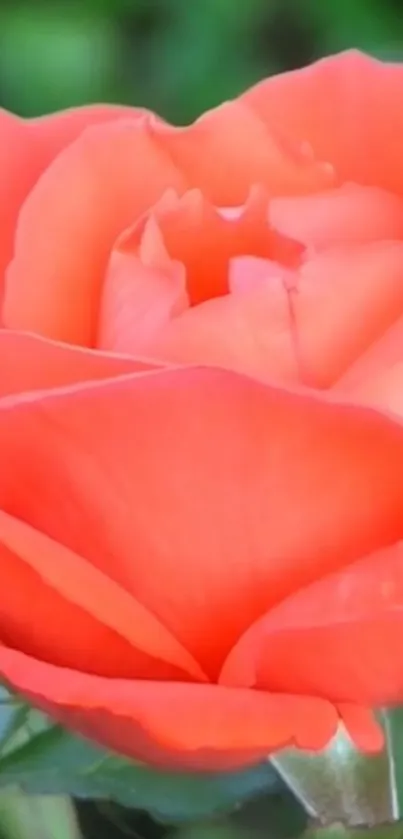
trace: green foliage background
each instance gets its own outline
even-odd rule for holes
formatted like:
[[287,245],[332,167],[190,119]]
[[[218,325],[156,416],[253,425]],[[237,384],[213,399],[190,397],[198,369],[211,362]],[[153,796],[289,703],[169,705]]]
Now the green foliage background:
[[401,0],[65,0],[2,0],[0,7],[0,105],[25,115],[34,115],[73,105],[96,101],[120,101],[146,106],[179,123],[191,120],[204,110],[236,94],[262,76],[301,65],[331,52],[355,46],[379,56],[396,59],[403,56],[403,17]]

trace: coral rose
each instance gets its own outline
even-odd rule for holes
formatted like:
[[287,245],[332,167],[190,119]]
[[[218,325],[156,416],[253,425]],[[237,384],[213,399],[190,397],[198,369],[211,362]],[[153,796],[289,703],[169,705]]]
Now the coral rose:
[[383,739],[370,709],[403,701],[403,198],[403,66],[381,63],[353,52],[266,81],[185,128],[175,128],[143,111],[105,107],[87,108],[26,122],[4,112],[1,116],[0,272],[3,279],[0,386],[0,672],[6,681],[55,718],[121,752],[164,766],[223,769],[251,763],[288,744],[315,750],[325,747],[342,720],[360,750],[379,750]]

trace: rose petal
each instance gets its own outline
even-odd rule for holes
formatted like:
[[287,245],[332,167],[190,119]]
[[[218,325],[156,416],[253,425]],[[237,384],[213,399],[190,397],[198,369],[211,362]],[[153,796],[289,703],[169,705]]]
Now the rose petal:
[[218,365],[257,377],[264,381],[299,382],[310,387],[325,388],[334,384],[357,358],[388,329],[403,310],[403,246],[401,242],[372,242],[364,244],[333,247],[305,260],[298,271],[287,271],[280,265],[254,258],[234,260],[231,270],[234,276],[229,280],[234,293],[192,308],[161,325],[144,343],[136,341],[136,332],[132,336],[131,351],[178,363],[204,363]]
[[93,125],[102,124],[124,119],[130,119],[146,115],[147,111],[142,108],[135,108],[131,106],[92,104],[74,108],[70,108],[51,114],[24,121],[25,125],[30,128],[31,132],[37,139],[37,144],[41,146],[42,153],[46,158],[45,166],[64,148],[71,143],[87,128]]
[[348,184],[342,187],[313,195],[290,197],[280,197],[273,200],[270,205],[269,218],[275,229],[315,249],[321,249],[337,244],[371,241],[375,239],[384,239],[395,240],[403,238],[403,200],[397,196],[384,190]]
[[[235,260],[231,270],[231,283],[238,291],[191,308],[166,323],[145,343],[137,343],[137,335],[132,340],[132,350],[174,363],[199,364],[210,364],[255,377],[267,382],[299,383],[299,366],[290,313],[291,299],[284,281],[282,269],[268,261],[251,257],[245,259]],[[249,286],[249,290],[242,289],[242,285]]]
[[133,117],[140,112],[136,109],[113,106],[88,106],[82,108],[72,109],[30,121],[23,120],[16,116],[0,109],[0,169],[2,173],[0,192],[0,292],[2,288],[4,272],[8,263],[12,259],[14,237],[18,214],[24,200],[40,175],[63,148],[74,140],[89,125],[118,119],[126,115]]
[[403,361],[391,365],[388,369],[374,373],[373,377],[367,379],[355,386],[353,390],[351,388],[347,391],[354,400],[362,404],[370,405],[385,411],[397,414],[399,417],[403,417]]
[[252,622],[289,593],[369,552],[403,538],[403,432],[400,424],[369,409],[327,403],[307,394],[288,393],[221,370],[184,368],[71,387],[34,397],[3,400],[0,404],[0,501],[3,508],[90,560],[93,564],[135,595],[189,650],[213,679],[230,648]]
[[[388,382],[390,375],[395,378],[394,367],[397,372],[403,360],[403,314],[384,332],[378,340],[370,344],[366,351],[358,357],[354,364],[346,370],[345,374],[336,382],[333,389],[334,393],[347,394],[348,398],[359,399],[367,394],[370,398],[369,403],[375,397],[374,404],[383,404],[387,410],[388,402],[378,401],[377,393],[381,394],[384,389],[383,379],[385,375],[385,383]],[[387,384],[387,390],[394,398],[399,396],[397,389],[393,388],[393,393]],[[396,382],[400,391],[400,383]]]
[[250,89],[240,98],[240,102],[253,110],[270,131],[272,126],[298,142],[308,142],[318,158],[332,163],[341,182],[348,181],[377,186],[403,194],[403,170],[401,158],[401,145],[403,134],[403,114],[400,106],[403,92],[403,66],[399,63],[383,63],[354,50],[323,59],[303,69],[272,77]]
[[4,271],[12,255],[13,241],[16,219],[21,204],[31,184],[37,178],[38,168],[33,154],[29,153],[30,144],[24,122],[17,117],[1,109],[0,114],[0,165],[2,174],[0,191],[0,304],[2,299],[3,291]]
[[107,354],[52,341],[27,333],[0,329],[0,357],[3,361],[0,365],[0,397],[31,390],[52,388],[92,380],[105,379],[128,373],[143,372],[155,369],[156,365],[146,360]]
[[293,697],[242,690],[234,690],[212,685],[128,681],[95,677],[41,663],[13,650],[0,646],[0,672],[15,688],[23,692],[31,701],[63,722],[119,752],[160,766],[206,770],[223,770],[254,763],[267,757],[270,752],[286,745],[294,745],[315,750],[323,749],[335,733],[338,720],[336,710],[326,701],[309,697]]
[[160,197],[161,193],[170,185],[182,190],[184,183],[183,178],[162,146],[153,139],[146,117],[90,128],[59,155],[33,189],[21,212],[17,229],[15,257],[7,272],[7,286],[4,305],[4,322],[9,328],[30,330],[55,339],[91,346],[95,339],[102,279],[112,245],[118,234]]
[[169,153],[173,161],[185,174],[190,186],[199,187],[205,196],[218,206],[230,206],[244,203],[253,184],[262,184],[268,189],[270,195],[303,194],[328,188],[334,184],[334,173],[332,167],[315,159],[299,140],[295,141],[295,135],[287,133],[285,137],[277,129],[277,125],[261,119],[255,109],[248,106],[242,99],[224,104],[200,117],[193,125],[178,130],[158,121],[153,124],[153,134]]
[[140,355],[147,348],[152,348],[155,338],[171,319],[189,305],[184,266],[170,259],[157,224],[152,218],[130,230],[117,241],[111,256],[102,293],[99,318],[97,343],[98,347],[116,352]]
[[385,739],[382,727],[377,720],[372,710],[352,703],[339,703],[337,709],[341,717],[349,735],[358,750],[364,753],[370,754],[379,753],[384,747],[385,743]]
[[293,296],[293,314],[298,346],[301,380],[307,385],[324,388],[332,385],[364,351],[390,327],[403,310],[403,243],[386,241],[357,245],[334,247],[306,261],[299,271],[296,292]]
[[[167,203],[150,218],[127,233],[118,244],[110,265],[104,290],[98,342],[100,346],[133,354],[144,354],[178,363],[209,363],[258,377],[264,381],[300,382],[311,387],[326,388],[335,383],[363,352],[387,330],[403,310],[403,244],[398,241],[340,243],[321,252],[308,252],[302,264],[300,246],[292,239],[276,240],[267,224],[267,201],[262,195],[235,216],[220,218],[199,194],[191,193]],[[186,267],[187,298],[182,265]],[[189,302],[200,303],[189,308]]]
[[[146,352],[176,361],[225,363],[230,344],[229,368],[233,355],[245,359],[245,365],[237,368],[254,372],[245,347],[246,340],[255,354],[256,349],[267,358],[269,343],[276,343],[278,331],[284,332],[284,320],[288,321],[288,304],[285,292],[278,283],[256,302],[239,304],[224,297],[233,285],[234,257],[249,253],[281,260],[282,264],[276,268],[276,274],[281,275],[284,266],[293,266],[299,261],[302,249],[299,244],[278,234],[270,228],[267,219],[268,198],[264,191],[255,188],[251,193],[246,204],[234,218],[223,217],[198,191],[187,192],[182,198],[166,195],[150,215],[120,237],[112,254],[103,290],[99,323],[98,345],[111,350],[135,354]],[[242,327],[246,333],[246,339],[240,340]],[[257,314],[249,323],[254,305]],[[189,315],[184,321],[179,316],[187,311]],[[204,301],[210,302],[202,307],[196,305]],[[279,323],[273,322],[277,311]],[[216,337],[212,320],[216,320]]]
[[403,542],[375,553],[294,593],[253,625],[237,643],[225,662],[220,680],[225,684],[324,697],[335,703],[352,702],[371,708],[403,701],[403,650],[400,640],[403,627]]
[[[199,190],[191,190],[181,197],[172,196],[170,201],[164,200],[153,209],[152,218],[158,226],[168,254],[174,260],[180,261],[186,268],[186,283],[192,306],[227,293],[229,288],[229,262],[235,257],[250,254],[259,257],[266,257],[280,262],[288,267],[296,267],[304,250],[300,244],[280,234],[270,226],[268,219],[269,198],[264,188],[256,187],[251,189],[244,205],[233,215],[215,208]],[[149,262],[158,263],[158,252],[154,258],[149,253]]]
[[21,646],[24,651],[58,664],[110,676],[128,676],[140,678],[179,678],[190,677],[205,680],[200,667],[160,622],[127,592],[81,557],[16,518],[0,510],[0,557],[2,582],[7,595],[0,609],[0,635],[12,646]]
[[[37,658],[62,667],[72,667],[83,672],[112,677],[180,680],[185,681],[190,678],[188,672],[156,657],[152,657],[137,647],[133,647],[128,639],[114,630],[114,620],[102,623],[86,609],[67,599],[47,583],[15,554],[0,543],[0,564],[2,583],[6,595],[2,603],[0,617],[0,634],[4,642],[11,646]],[[54,552],[55,562],[58,557],[57,547]]]

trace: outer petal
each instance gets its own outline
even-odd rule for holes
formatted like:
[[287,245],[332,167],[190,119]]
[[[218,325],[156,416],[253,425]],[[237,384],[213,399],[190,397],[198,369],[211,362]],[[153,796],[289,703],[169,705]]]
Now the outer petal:
[[323,748],[335,733],[338,719],[336,710],[326,701],[314,698],[273,695],[245,690],[235,690],[213,685],[192,685],[176,683],[140,682],[94,677],[41,663],[13,650],[0,646],[0,673],[16,688],[24,693],[31,701],[68,725],[120,752],[165,767],[220,770],[254,763],[267,757],[268,753],[286,745],[294,745],[315,750]]
[[273,123],[269,125],[246,101],[240,99],[221,106],[205,114],[192,125],[181,129],[176,129],[155,121],[152,126],[153,134],[164,146],[178,167],[185,173],[190,186],[197,187],[217,206],[226,206],[244,204],[252,184],[262,184],[268,188],[270,195],[303,194],[328,188],[335,183],[333,167],[314,158],[310,149],[299,141],[299,137],[287,132],[284,138],[282,128]]
[[401,641],[403,626],[403,542],[369,556],[295,593],[258,621],[240,640],[228,657],[221,675],[222,683],[284,692],[319,695],[337,703],[350,702],[372,707],[401,702],[403,698],[403,651]]
[[334,391],[353,399],[378,406],[386,410],[396,411],[400,414],[403,414],[401,376],[403,360],[403,315],[401,315],[385,333],[366,350],[335,384]]
[[129,373],[142,372],[155,369],[156,365],[145,360],[94,351],[48,340],[32,334],[7,330],[0,330],[0,397],[25,391],[50,388],[93,380],[104,379]]
[[118,121],[112,125],[102,125],[85,131],[78,140],[62,152],[48,169],[32,191],[21,212],[17,231],[15,257],[8,271],[4,310],[4,322],[8,327],[33,331],[52,338],[91,346],[95,339],[101,285],[111,246],[119,233],[160,197],[166,187],[173,186],[180,190],[184,185],[183,178],[162,147],[152,138],[146,116],[125,122]]
[[32,131],[47,158],[46,165],[65,147],[71,143],[87,128],[93,125],[124,119],[132,119],[147,113],[146,109],[115,105],[95,104],[65,110],[33,119],[25,123]]
[[203,674],[195,661],[158,620],[130,595],[82,558],[12,516],[0,511],[0,558],[3,595],[0,610],[0,637],[13,647],[21,648],[26,652],[57,664],[109,676],[119,676],[143,678],[189,678],[204,679]]
[[356,51],[352,51],[321,60],[303,69],[273,77],[259,84],[240,97],[240,102],[253,110],[269,129],[273,127],[300,142],[309,142],[319,159],[331,161],[341,182],[348,180],[368,185],[375,185],[403,194],[403,168],[401,150],[403,131],[403,115],[400,105],[403,92],[403,66],[399,64],[386,64]]
[[17,117],[0,109],[0,170],[2,174],[0,191],[0,304],[3,293],[4,271],[12,255],[14,234],[17,216],[21,205],[28,191],[37,178],[42,166],[36,160],[33,151],[35,147],[27,130],[24,122]]
[[399,417],[403,417],[403,362],[400,361],[372,378],[364,382],[359,386],[354,389],[354,398],[361,403],[373,406],[392,413],[396,413]]
[[403,538],[403,429],[399,424],[371,410],[327,403],[312,396],[288,393],[221,370],[184,368],[62,389],[39,398],[9,399],[0,403],[0,499],[3,507],[82,555],[130,591],[182,641],[210,676],[215,677],[228,651],[246,628],[270,607],[296,589],[366,553]]
[[353,741],[357,749],[364,753],[376,753],[382,751],[385,739],[383,730],[372,709],[358,705],[354,703],[339,703],[337,708],[349,735]]
[[313,250],[322,249],[333,245],[378,240],[397,240],[403,238],[403,199],[382,189],[365,187],[354,184],[346,184],[341,187],[312,195],[276,198],[271,202],[269,214],[272,225],[283,234],[301,241]]
[[0,299],[5,268],[12,257],[14,236],[18,213],[23,202],[39,176],[63,147],[74,141],[81,132],[91,124],[113,120],[129,115],[133,116],[140,112],[133,109],[110,106],[92,106],[84,108],[73,109],[31,121],[26,121],[0,109],[0,170],[2,174],[0,189]]

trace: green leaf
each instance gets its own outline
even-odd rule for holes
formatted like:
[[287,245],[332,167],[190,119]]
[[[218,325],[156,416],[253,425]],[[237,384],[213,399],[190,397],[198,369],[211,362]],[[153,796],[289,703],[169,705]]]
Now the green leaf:
[[29,706],[17,696],[14,695],[4,688],[0,686],[0,760],[15,749],[21,746],[32,739],[32,737],[49,728],[49,723],[43,715]]
[[202,818],[226,812],[240,805],[243,801],[263,792],[270,793],[279,789],[281,783],[275,770],[267,763],[248,770],[229,773],[175,773],[159,771],[107,752],[88,741],[71,735],[58,726],[53,726],[47,730],[35,735],[26,743],[8,752],[0,762],[0,787],[15,786],[27,793],[34,794],[71,795],[79,798],[108,799],[129,807],[147,810],[160,820],[174,823]]
[[6,793],[2,792],[0,796],[0,832],[9,839],[81,839],[81,834],[72,802],[67,797],[34,797],[22,795],[17,792]]

